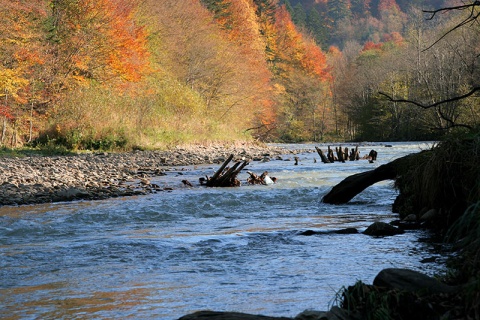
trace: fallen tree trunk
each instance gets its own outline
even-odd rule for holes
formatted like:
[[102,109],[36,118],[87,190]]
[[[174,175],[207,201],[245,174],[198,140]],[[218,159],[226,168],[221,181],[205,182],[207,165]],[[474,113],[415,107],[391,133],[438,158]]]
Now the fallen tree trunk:
[[322,202],[330,204],[341,204],[346,203],[368,187],[378,182],[386,180],[392,180],[396,179],[399,171],[399,167],[408,163],[409,159],[412,155],[407,155],[386,164],[380,166],[373,170],[352,175],[348,177],[332,188],[330,192],[323,197]]

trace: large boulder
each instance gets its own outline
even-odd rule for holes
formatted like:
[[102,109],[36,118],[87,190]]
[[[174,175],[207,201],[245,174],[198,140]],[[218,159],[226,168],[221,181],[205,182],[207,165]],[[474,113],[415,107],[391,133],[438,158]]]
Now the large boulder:
[[292,320],[292,318],[280,317],[273,317],[258,315],[247,314],[243,313],[231,312],[204,311],[203,311],[199,311],[182,317],[177,320]]
[[450,286],[441,282],[434,278],[413,270],[393,268],[389,268],[381,271],[376,277],[373,282],[373,286],[383,287],[389,289],[399,290],[400,291],[413,292],[420,295],[437,294],[442,293],[449,294],[454,293],[460,289],[454,286]]
[[308,310],[301,313],[294,318],[294,320],[360,320],[351,313],[349,311],[336,306],[333,306],[328,312],[322,311],[310,311]]
[[404,231],[391,225],[384,222],[375,222],[367,228],[363,233],[367,235],[374,236],[390,236],[404,233]]

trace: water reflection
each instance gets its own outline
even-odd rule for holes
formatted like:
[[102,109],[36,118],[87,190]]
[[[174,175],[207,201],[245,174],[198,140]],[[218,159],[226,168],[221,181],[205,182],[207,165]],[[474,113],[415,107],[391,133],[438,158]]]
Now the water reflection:
[[[79,319],[104,318],[111,310],[116,313],[121,312],[126,315],[121,318],[136,318],[136,310],[141,309],[149,303],[154,289],[146,287],[141,284],[130,284],[129,289],[119,288],[117,290],[103,291],[96,291],[81,293],[68,291],[70,284],[67,282],[59,282],[33,286],[29,286],[7,290],[0,290],[0,301],[3,307],[4,315],[9,315],[6,319],[19,319],[31,317],[45,319]],[[15,303],[7,298],[14,296],[28,296],[32,298],[23,302],[23,310],[16,310]],[[48,292],[48,295],[43,295],[42,292]],[[161,304],[161,300],[156,302]]]

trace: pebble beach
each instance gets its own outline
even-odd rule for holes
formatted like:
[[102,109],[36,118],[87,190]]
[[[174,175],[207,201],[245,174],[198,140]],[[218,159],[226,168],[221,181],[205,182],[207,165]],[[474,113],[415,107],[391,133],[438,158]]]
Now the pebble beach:
[[150,178],[169,174],[170,171],[186,166],[205,164],[216,164],[221,165],[231,153],[238,159],[267,161],[272,157],[281,154],[298,152],[301,150],[289,151],[278,148],[254,145],[234,146],[228,147],[220,146],[196,146],[180,147],[167,151],[135,151],[120,153],[109,153],[105,152],[91,153],[84,153],[66,156],[42,156],[38,155],[19,157],[0,157],[0,206],[11,205],[15,206],[33,204],[81,200],[94,200],[128,196],[143,195],[167,190],[151,183]]

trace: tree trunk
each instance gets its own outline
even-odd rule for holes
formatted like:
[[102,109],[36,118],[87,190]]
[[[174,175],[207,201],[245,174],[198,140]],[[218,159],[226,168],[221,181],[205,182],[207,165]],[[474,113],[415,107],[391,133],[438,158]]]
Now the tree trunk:
[[322,202],[330,204],[342,204],[346,203],[368,187],[378,182],[386,180],[393,180],[397,178],[399,167],[408,163],[409,159],[414,154],[402,157],[386,164],[380,166],[373,170],[352,175],[348,177],[332,188],[330,192],[323,197]]
[[32,101],[31,103],[30,115],[30,119],[29,136],[28,143],[32,142],[33,132],[33,107],[34,105]]
[[6,137],[7,123],[7,119],[5,115],[2,122],[2,130],[0,140],[0,145],[4,145],[5,137]]

